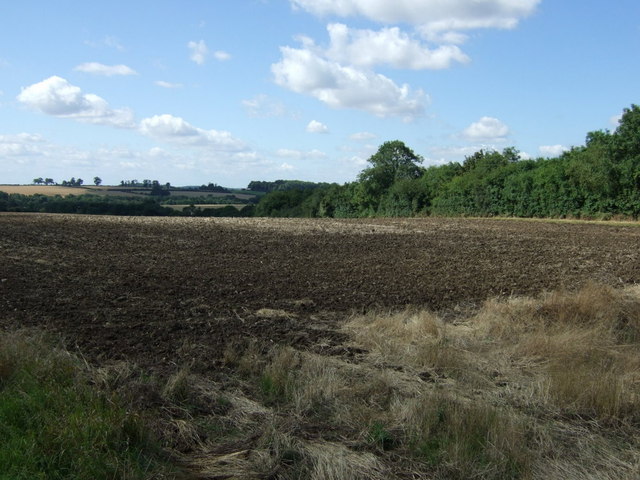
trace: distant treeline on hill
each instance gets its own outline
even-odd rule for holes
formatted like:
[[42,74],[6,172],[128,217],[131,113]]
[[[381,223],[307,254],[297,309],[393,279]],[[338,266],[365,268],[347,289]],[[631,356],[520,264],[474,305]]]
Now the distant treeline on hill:
[[268,193],[276,191],[303,190],[308,190],[330,186],[332,184],[324,183],[318,183],[306,181],[294,180],[278,180],[274,181],[251,181],[248,185],[247,190],[255,192],[259,192]]
[[183,216],[228,217],[243,217],[252,216],[255,205],[246,205],[240,209],[230,205],[218,207],[198,207],[191,205],[179,210],[163,206],[156,198],[149,197],[145,198],[117,197],[94,195],[69,195],[64,197],[60,196],[9,194],[0,191],[0,211],[19,212],[64,213],[102,215],[147,216]]
[[361,172],[356,181],[342,185],[323,185],[310,188],[279,191],[274,189],[260,200],[255,210],[255,216],[328,217],[408,216],[422,215],[605,218],[616,216],[638,219],[640,212],[640,107],[634,105],[625,110],[615,131],[595,131],[587,134],[585,146],[575,147],[556,158],[522,159],[516,148],[507,148],[502,151],[481,150],[466,158],[462,164],[456,162],[427,168],[420,167],[422,159],[400,141],[385,142],[369,160],[370,166]]

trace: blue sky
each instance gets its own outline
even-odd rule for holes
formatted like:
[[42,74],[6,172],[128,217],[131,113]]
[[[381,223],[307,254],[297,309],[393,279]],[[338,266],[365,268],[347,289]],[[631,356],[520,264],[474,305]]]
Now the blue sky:
[[640,102],[640,3],[636,0],[597,1],[585,0],[218,0],[57,1],[4,0],[0,16],[0,183],[29,183],[34,177],[102,179],[105,184],[116,184],[125,179],[156,179],[176,185],[211,183],[243,188],[251,180],[295,179],[344,183],[355,179],[382,142],[401,139],[430,165],[462,160],[479,149],[517,147],[525,158],[555,156],[571,146],[583,145],[587,131],[614,128],[623,109]]

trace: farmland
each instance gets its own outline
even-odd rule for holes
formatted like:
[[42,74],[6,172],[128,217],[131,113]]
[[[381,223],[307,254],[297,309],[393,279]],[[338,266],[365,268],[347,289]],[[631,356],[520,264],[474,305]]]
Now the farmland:
[[[543,331],[562,308],[577,308],[582,318],[604,309],[630,329],[624,344],[636,344],[640,338],[640,292],[633,286],[640,282],[640,229],[637,225],[474,219],[370,219],[354,220],[147,218],[19,214],[1,214],[0,219],[0,328],[41,328],[63,337],[67,348],[82,355],[92,365],[113,376],[156,378],[161,393],[136,396],[140,409],[152,409],[185,395],[194,401],[161,421],[168,447],[203,478],[313,478],[343,478],[322,473],[324,455],[345,458],[344,472],[365,472],[348,478],[491,478],[560,478],[562,469],[581,479],[584,459],[601,447],[614,461],[591,465],[604,478],[629,478],[638,473],[638,390],[638,378],[628,377],[628,371],[606,370],[622,385],[616,405],[569,400],[538,392],[535,381],[550,378],[545,366],[557,360],[550,338],[586,327],[566,320],[567,330]],[[485,452],[482,466],[443,463],[445,445],[420,444],[415,432],[407,432],[409,404],[436,391],[438,402],[470,413],[465,398],[483,398],[491,408],[508,410],[514,422],[486,427],[516,443],[538,434],[530,449],[541,449],[532,466],[505,444],[500,452],[511,467],[500,464],[496,452]],[[608,344],[595,319],[570,347],[611,352],[610,363],[623,359],[627,370],[640,359],[614,339]],[[528,336],[532,329],[548,340],[546,350],[534,349]],[[323,392],[315,392],[304,374],[326,383]],[[394,328],[414,322],[424,326],[399,335]],[[584,453],[572,452],[569,444],[582,436]],[[497,327],[496,312],[502,312],[513,324]],[[563,447],[567,458],[551,458],[548,450]],[[531,324],[516,328],[514,318],[531,316]],[[203,419],[218,426],[202,433]],[[607,439],[614,439],[615,451],[606,450]],[[577,297],[588,305],[582,310],[574,305]],[[177,425],[188,425],[178,441]],[[393,411],[394,405],[404,402],[404,410]],[[333,371],[333,384],[323,375]]]

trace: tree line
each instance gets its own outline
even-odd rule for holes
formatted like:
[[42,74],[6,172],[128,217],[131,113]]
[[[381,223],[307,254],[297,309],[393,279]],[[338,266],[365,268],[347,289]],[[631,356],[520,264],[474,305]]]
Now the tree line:
[[[624,110],[616,131],[600,130],[587,133],[585,145],[573,148],[554,158],[523,159],[514,146],[501,150],[481,150],[459,162],[424,168],[421,157],[399,140],[385,142],[368,160],[369,166],[360,173],[355,181],[341,185],[293,180],[251,181],[246,189],[262,195],[257,204],[243,207],[201,208],[191,205],[182,211],[176,211],[161,205],[160,198],[167,199],[171,187],[169,183],[162,185],[156,180],[123,180],[120,186],[150,188],[152,198],[136,199],[86,195],[62,197],[11,195],[0,193],[0,211],[29,211],[131,215],[248,216],[327,217],[343,218],[381,216],[484,216],[609,218],[616,216],[637,219],[640,215],[640,107],[634,105]],[[205,191],[220,192],[226,189],[212,183],[198,188]],[[36,178],[33,183],[55,184],[52,178]],[[81,186],[83,180],[73,178],[62,185]],[[95,176],[94,183],[99,186],[102,180]]]
[[369,166],[360,173],[356,181],[342,185],[322,185],[315,188],[273,191],[262,197],[255,210],[255,215],[266,216],[345,217],[442,215],[447,216],[486,216],[608,218],[619,216],[637,219],[640,215],[640,107],[633,105],[624,111],[616,131],[601,130],[587,133],[585,146],[575,147],[555,158],[522,159],[519,152],[512,146],[501,151],[481,150],[459,162],[425,168],[420,165],[424,160],[400,140],[385,142],[368,160]]
[[151,197],[140,198],[93,195],[89,194],[81,195],[70,195],[63,197],[59,195],[51,196],[38,194],[34,195],[10,194],[0,191],[0,211],[19,212],[63,213],[103,215],[144,216],[189,216],[212,217],[245,217],[253,215],[254,205],[250,204],[239,208],[230,205],[216,208],[208,207],[204,208],[190,205],[178,210],[166,206],[160,203],[157,198]]
[[247,185],[247,190],[254,192],[268,193],[276,191],[307,190],[323,187],[327,187],[331,184],[325,183],[319,183],[307,181],[295,180],[281,180],[269,181],[252,181]]

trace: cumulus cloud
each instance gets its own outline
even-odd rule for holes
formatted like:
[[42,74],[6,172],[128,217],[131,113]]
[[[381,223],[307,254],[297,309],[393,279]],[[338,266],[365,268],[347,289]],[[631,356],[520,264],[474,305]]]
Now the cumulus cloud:
[[388,65],[395,68],[420,70],[425,69],[440,69],[449,68],[453,62],[468,63],[470,58],[455,45],[443,45],[432,50],[396,27],[383,29],[379,31],[350,29],[345,24],[329,24],[327,28],[330,39],[330,45],[326,52],[327,57],[337,62],[369,68],[379,65]]
[[215,58],[220,61],[226,61],[231,59],[231,55],[228,53],[224,51],[215,51],[213,54],[214,58]]
[[78,65],[73,70],[97,75],[110,76],[122,76],[137,75],[138,73],[131,68],[125,65],[106,65],[95,62],[89,62]]
[[317,16],[335,15],[341,17],[350,17],[361,16],[380,23],[405,23],[421,26],[430,31],[441,32],[453,32],[463,30],[481,28],[514,28],[520,20],[532,14],[541,0],[478,0],[474,1],[464,0],[400,0],[392,1],[350,0],[290,0],[293,7],[305,10]]
[[242,105],[249,116],[253,118],[261,118],[280,117],[286,115],[286,109],[283,103],[264,94],[259,94],[250,99],[242,100]]
[[187,45],[190,51],[190,59],[194,62],[199,65],[203,65],[209,53],[209,50],[203,39],[198,42],[190,41]]
[[348,137],[352,140],[357,141],[365,141],[370,140],[376,138],[376,135],[372,133],[368,132],[358,132],[353,134]]
[[293,149],[287,149],[283,148],[276,151],[276,155],[281,158],[285,158],[294,160],[315,159],[322,159],[327,157],[326,153],[323,152],[316,149],[310,151],[306,151]]
[[305,130],[309,133],[314,133],[325,134],[329,132],[329,131],[328,127],[324,124],[320,122],[315,120],[311,120],[307,126]]
[[408,85],[399,86],[386,76],[367,70],[341,64],[323,57],[311,48],[308,41],[303,39],[303,48],[281,47],[282,59],[271,67],[275,82],[281,86],[295,92],[312,96],[333,108],[340,109],[346,108],[363,110],[379,117],[399,116],[410,121],[423,114],[427,98],[422,90],[412,91]]
[[[516,27],[520,20],[532,14],[541,0],[398,0],[393,2],[378,0],[289,0],[292,6],[318,16],[357,17],[388,25],[378,30],[352,28],[342,23],[331,23],[327,27],[330,42],[326,48],[319,47],[309,38],[301,38],[302,48],[281,47],[282,59],[271,67],[276,83],[295,92],[310,95],[334,108],[353,108],[366,111],[380,117],[400,116],[409,121],[423,114],[428,99],[422,90],[411,91],[407,85],[398,85],[391,79],[374,71],[377,66],[416,70],[449,68],[455,63],[464,64],[471,60],[458,46],[468,40],[467,30],[486,28],[508,29]],[[413,26],[413,32],[408,33],[393,25],[401,23]]]
[[192,146],[200,146],[210,148],[217,151],[224,151],[228,152],[241,151],[247,149],[243,142],[235,138],[228,131],[206,130],[193,126],[181,118],[167,114],[163,114],[143,119],[140,124],[140,131],[146,135],[160,140]]
[[509,129],[506,125],[496,118],[484,116],[478,121],[473,123],[463,131],[463,137],[471,141],[502,141],[509,133]]
[[291,171],[295,170],[295,167],[285,162],[280,165],[279,170],[284,171]]
[[551,145],[541,146],[540,145],[539,150],[541,154],[547,157],[556,157],[561,155],[562,153],[571,150],[567,147],[559,144],[555,145]]
[[102,40],[98,42],[90,41],[85,41],[85,44],[93,48],[97,48],[103,46],[115,49],[119,51],[124,51],[125,47],[121,44],[118,38],[113,36],[105,36]]
[[42,147],[44,143],[44,139],[40,135],[24,133],[13,135],[0,135],[0,156],[17,157],[31,155],[42,155],[43,151]]
[[182,84],[178,83],[173,83],[165,81],[160,80],[153,82],[158,86],[168,89],[176,89],[181,88],[184,86]]
[[133,128],[135,125],[132,111],[128,109],[114,109],[102,98],[94,94],[86,94],[78,87],[71,84],[66,80],[57,76],[53,76],[38,83],[23,88],[17,99],[22,103],[33,109],[46,114],[62,118],[68,118],[86,123],[115,126],[121,128]]

